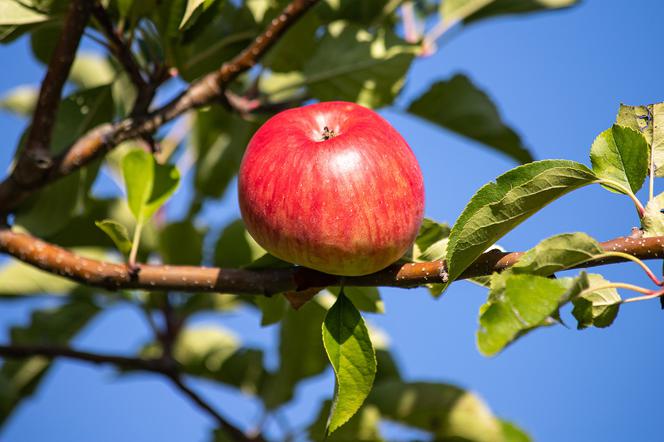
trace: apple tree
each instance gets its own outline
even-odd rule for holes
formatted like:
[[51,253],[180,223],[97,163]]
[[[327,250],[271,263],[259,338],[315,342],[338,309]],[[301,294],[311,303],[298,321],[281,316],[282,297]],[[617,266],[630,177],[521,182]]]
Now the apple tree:
[[[478,350],[491,357],[537,328],[562,324],[561,307],[570,305],[577,328],[609,327],[628,303],[664,297],[664,280],[643,261],[664,256],[664,196],[654,194],[654,178],[664,176],[664,104],[620,105],[615,121],[591,144],[589,165],[562,159],[536,161],[515,130],[508,126],[487,94],[461,73],[437,82],[408,103],[398,99],[413,63],[435,52],[448,35],[500,15],[538,13],[576,6],[576,0],[244,0],[0,0],[0,43],[27,39],[44,72],[40,87],[23,86],[5,92],[0,107],[26,119],[26,127],[0,185],[0,252],[8,256],[0,268],[0,301],[44,295],[57,297],[57,307],[34,310],[27,324],[10,328],[8,341],[0,344],[0,423],[35,392],[55,359],[62,358],[115,366],[122,376],[142,371],[166,379],[214,422],[213,440],[382,440],[379,423],[390,420],[422,431],[434,440],[527,441],[530,437],[506,416],[496,416],[477,394],[451,384],[405,380],[383,333],[364,320],[364,312],[381,313],[383,307],[378,287],[426,287],[436,299],[455,281],[468,280],[487,288],[486,301],[479,311]],[[239,217],[220,229],[212,228],[210,207],[228,198],[249,140],[268,119],[285,110],[324,101],[346,101],[374,109],[395,108],[505,155],[519,165],[480,187],[452,226],[425,217],[406,253],[384,269],[366,275],[350,257],[327,273],[276,258],[254,240]],[[591,184],[631,199],[641,226],[629,235],[601,243],[585,233],[560,233],[525,251],[505,251],[497,245],[502,237],[552,201]],[[292,401],[299,383],[322,374],[331,364],[336,381],[312,422],[275,433],[234,425],[233,408],[217,409],[189,384],[192,378],[206,379],[252,397],[269,418]],[[122,303],[136,307],[153,331],[152,339],[122,355],[79,350],[69,342],[108,308]],[[262,349],[247,346],[221,328],[201,328],[192,323],[199,314],[242,312],[245,307],[261,312],[261,325],[279,327],[278,365],[267,367]],[[640,267],[652,283],[645,288],[628,281],[612,281],[584,269],[619,262]],[[176,218],[168,207],[175,192],[186,193],[186,206]],[[635,194],[646,184],[649,190],[648,202],[641,202]]]

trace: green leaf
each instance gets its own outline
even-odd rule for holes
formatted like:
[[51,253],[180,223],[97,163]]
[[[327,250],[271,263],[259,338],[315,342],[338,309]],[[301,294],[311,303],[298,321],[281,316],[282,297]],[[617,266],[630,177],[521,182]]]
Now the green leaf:
[[526,13],[570,7],[578,3],[580,0],[445,0],[441,5],[441,11],[446,21],[451,22],[461,20],[467,23],[500,15]]
[[175,166],[156,164],[152,155],[147,151],[140,149],[135,149],[126,154],[123,160],[122,167],[127,194],[127,201],[132,213],[137,220],[142,221],[149,219],[175,191],[179,183],[179,174]]
[[329,26],[316,51],[309,59],[304,66],[301,79],[295,77],[291,83],[282,84],[281,89],[272,93],[276,94],[289,90],[307,87],[311,96],[322,101],[342,100],[355,102],[368,107],[377,108],[391,104],[403,86],[407,72],[417,51],[417,47],[406,43],[390,31],[380,28],[373,34],[357,26],[347,25],[342,22],[336,22]]
[[[89,294],[72,299],[67,303],[55,308],[46,310],[39,310],[32,312],[28,325],[10,328],[10,343],[17,345],[64,345],[83,329],[99,311],[98,307],[91,303]],[[36,356],[22,359],[5,359],[0,368],[0,384],[3,390],[0,396],[0,424],[4,423],[21,401],[34,393],[51,365],[51,361],[46,358]]]
[[463,20],[487,5],[494,2],[496,0],[446,0],[440,3],[440,12],[445,23],[451,23]]
[[81,88],[91,88],[104,85],[108,85],[112,83],[117,74],[109,61],[105,58],[96,53],[88,52],[82,52],[76,56],[72,65],[71,70],[69,75],[69,79]]
[[[381,298],[380,293],[377,287],[344,287],[343,292],[349,298],[352,303],[358,310],[371,313],[385,313],[385,309],[384,304]],[[335,295],[339,295],[341,290],[337,287],[331,287],[329,290]]]
[[38,97],[38,91],[36,87],[28,85],[22,85],[11,90],[0,99],[0,109],[8,111],[18,115],[26,117],[31,116]]
[[448,224],[444,223],[439,223],[425,217],[413,245],[412,256],[413,261],[420,262],[432,261],[445,258],[446,254],[449,235],[451,230]]
[[502,428],[503,438],[503,442],[531,442],[532,440],[530,436],[520,428],[515,425],[514,423],[503,420],[500,423]]
[[226,111],[220,106],[212,106],[204,110],[198,110],[193,124],[191,143],[197,159],[195,167],[194,183],[197,190],[204,196],[215,198],[223,196],[229,184],[238,171],[246,147],[252,135],[258,127],[257,122],[248,122],[235,115]]
[[[646,176],[649,165],[649,150],[647,142],[643,135],[639,132],[627,127],[616,125],[603,132],[593,142],[590,155],[593,171],[599,178],[615,182],[635,193],[641,188]],[[616,188],[605,186],[609,191],[620,192]]]
[[645,106],[629,106],[621,104],[616,120],[616,124],[627,127],[642,133],[651,147],[654,162],[655,176],[660,177],[664,176],[664,103],[658,103]]
[[376,359],[367,328],[361,315],[349,299],[341,293],[338,297],[336,302],[326,315],[323,325],[323,341],[327,355],[334,369],[337,381],[335,395],[327,427],[327,432],[332,433],[350,419],[359,409],[371,390],[376,372]]
[[210,7],[216,0],[187,0],[186,8],[183,16],[180,22],[178,27],[180,30],[189,28],[199,15]]
[[159,250],[164,263],[175,265],[200,265],[203,259],[203,243],[206,231],[195,227],[191,221],[182,221],[168,224],[159,234]]
[[236,268],[243,267],[255,261],[267,253],[250,235],[246,230],[244,223],[240,218],[226,225],[218,240],[215,249],[215,257],[214,262],[216,266],[228,268]]
[[585,273],[576,278],[568,278],[552,279],[540,276],[525,274],[516,274],[509,271],[500,274],[493,274],[489,301],[480,308],[480,328],[477,333],[477,341],[480,352],[486,356],[492,356],[499,352],[507,345],[524,334],[540,326],[551,324],[547,319],[557,315],[559,308],[583,290],[588,287],[588,280]]
[[589,286],[582,294],[572,300],[574,307],[572,313],[578,322],[577,329],[583,329],[592,326],[602,328],[610,326],[612,324],[618,313],[621,301],[621,297],[615,288],[608,288],[596,290],[591,290],[595,287],[603,286],[610,283],[598,274],[588,274]]
[[[256,394],[265,375],[262,362],[263,356],[261,351],[255,349],[241,348],[238,338],[230,331],[217,326],[197,326],[183,329],[173,345],[173,355],[186,374],[224,383],[235,387],[249,394]],[[162,354],[162,349],[160,343],[151,343],[142,348],[140,355],[147,358],[159,358]]]
[[[88,199],[88,193],[96,178],[100,162],[96,161],[91,164],[47,186],[31,197],[19,207],[16,216],[16,223],[34,234],[43,238],[48,238],[64,228],[73,216],[83,213]],[[60,104],[52,136],[51,151],[55,154],[61,153],[89,129],[112,119],[113,111],[110,90],[108,85],[76,92],[64,99]]]
[[123,255],[128,256],[130,252],[132,245],[128,232],[125,226],[115,221],[108,219],[100,221],[96,221],[95,225],[105,233],[106,233],[113,242],[117,248]]
[[383,12],[389,0],[363,0],[359,2],[355,0],[324,0],[316,10],[321,19],[327,22],[339,20],[344,20],[357,23],[365,26],[373,23]]
[[0,0],[0,26],[11,25],[22,25],[42,22],[48,20],[48,16],[25,6],[16,0]]
[[440,126],[490,147],[522,163],[533,161],[533,157],[522,143],[518,135],[508,126],[503,122],[496,106],[486,94],[472,83],[466,76],[458,74],[449,80],[436,82],[422,95],[413,101],[408,108],[409,112]]
[[603,249],[596,240],[584,233],[570,233],[557,235],[544,240],[521,256],[511,269],[515,273],[527,273],[542,276],[549,276],[559,271],[567,269],[583,263],[602,253]]
[[503,442],[501,426],[488,407],[479,397],[456,386],[439,383],[389,381],[376,385],[366,402],[377,406],[382,417],[433,433],[436,440],[458,440],[478,442]]
[[302,70],[306,62],[315,52],[319,42],[316,36],[316,32],[321,24],[315,15],[315,11],[311,10],[291,27],[275,44],[269,51],[264,58],[262,63],[274,72],[283,72],[298,71]]
[[664,193],[661,193],[646,204],[644,216],[641,220],[641,227],[643,231],[643,236],[646,237],[664,236],[664,213],[661,211],[664,210]]
[[302,380],[320,374],[327,366],[320,330],[327,310],[319,302],[308,302],[298,310],[288,309],[280,324],[279,343],[279,366],[276,372],[270,375],[261,393],[261,397],[267,409],[274,409],[293,398],[295,387]]
[[496,181],[483,186],[472,198],[452,228],[447,253],[450,282],[455,279],[482,253],[504,235],[540,209],[561,196],[595,181],[596,177],[586,166],[575,162],[564,160],[544,160],[517,167],[498,177]]
[[[254,20],[249,9],[244,5],[239,5],[235,2],[229,1],[217,1],[208,8],[199,17],[193,25],[183,33],[178,28],[183,13],[179,10],[167,11],[170,18],[158,24],[162,36],[167,40],[163,44],[168,55],[167,62],[177,67],[179,75],[186,81],[190,82],[213,70],[219,68],[222,64],[241,52],[263,29]],[[175,2],[163,2],[163,8],[175,7]]]
[[358,411],[348,422],[331,435],[326,436],[326,426],[331,409],[332,402],[328,400],[323,402],[320,410],[316,419],[311,425],[308,430],[309,440],[313,441],[344,442],[352,441],[373,442],[381,442],[384,440],[380,433],[380,413],[377,407],[370,405],[364,405]]
[[285,298],[281,294],[268,297],[262,296],[256,298],[256,304],[262,312],[261,326],[265,326],[277,323],[283,319],[288,309],[288,304]]
[[135,149],[126,154],[123,160],[122,165],[123,174],[127,196],[127,202],[132,213],[137,220],[142,218],[145,205],[152,194],[152,190],[154,179],[154,160],[151,154],[141,149]]

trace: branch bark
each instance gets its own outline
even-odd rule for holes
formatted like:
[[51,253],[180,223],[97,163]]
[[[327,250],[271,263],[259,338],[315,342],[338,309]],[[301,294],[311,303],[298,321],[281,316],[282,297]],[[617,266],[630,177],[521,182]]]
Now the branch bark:
[[75,0],[70,3],[62,32],[49,62],[46,74],[42,82],[30,128],[27,135],[25,145],[10,176],[6,181],[13,188],[31,188],[32,183],[43,180],[53,165],[53,161],[49,152],[52,134],[60,101],[61,93],[70,71],[78,47],[91,13],[92,0]]
[[64,358],[83,361],[98,365],[103,364],[108,364],[123,368],[150,372],[165,375],[184,395],[212,417],[217,423],[233,440],[242,441],[263,441],[262,436],[250,437],[246,436],[242,431],[230,423],[199,395],[184,383],[181,375],[177,369],[177,364],[173,364],[164,359],[147,359],[94,353],[75,350],[67,347],[40,345],[0,345],[0,357],[7,358],[25,358],[38,356],[50,358]]
[[306,12],[320,0],[293,0],[270,24],[266,30],[260,35],[245,49],[230,61],[222,65],[220,69],[210,73],[190,85],[185,91],[161,108],[143,117],[131,117],[115,124],[105,124],[93,129],[78,140],[63,154],[55,158],[46,173],[34,174],[26,174],[25,180],[19,181],[10,177],[0,184],[0,213],[8,214],[33,191],[69,174],[98,158],[122,142],[131,139],[147,136],[153,133],[161,126],[189,110],[206,105],[217,99],[223,99],[226,87],[241,74],[253,67],[277,40]]
[[[267,295],[283,292],[300,291],[311,288],[337,286],[343,283],[348,286],[389,286],[410,288],[431,283],[442,283],[448,281],[448,274],[444,260],[420,263],[395,264],[371,275],[344,278],[301,267],[278,269],[228,269],[205,267],[158,265],[138,265],[138,271],[133,271],[124,264],[112,263],[85,258],[26,234],[15,232],[8,228],[0,230],[0,251],[45,271],[88,285],[112,290],[123,289],[136,289],[190,292],[210,292]],[[643,238],[621,237],[600,244],[607,251],[621,251],[643,260],[664,258],[664,237]],[[458,279],[465,279],[500,272],[516,263],[524,252],[503,252],[492,250],[481,255]],[[626,261],[620,258],[611,257],[587,262],[577,267],[590,267]]]

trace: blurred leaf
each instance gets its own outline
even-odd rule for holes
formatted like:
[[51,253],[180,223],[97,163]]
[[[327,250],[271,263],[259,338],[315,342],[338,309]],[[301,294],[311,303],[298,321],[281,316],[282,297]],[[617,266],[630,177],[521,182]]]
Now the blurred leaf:
[[532,440],[528,434],[511,422],[503,420],[500,423],[502,428],[503,438],[503,442],[531,442]]
[[282,296],[278,295],[268,297],[264,296],[260,296],[256,298],[256,304],[260,309],[262,313],[261,326],[267,326],[281,321],[287,311],[288,307],[286,299]]
[[568,278],[552,279],[540,276],[525,274],[516,274],[509,271],[493,275],[489,299],[480,309],[480,328],[477,333],[477,341],[480,352],[486,356],[492,356],[499,352],[507,345],[526,333],[543,325],[550,325],[548,318],[557,315],[560,307],[588,287],[588,279],[585,273],[575,278]]
[[584,233],[570,233],[568,234],[561,234],[542,240],[539,244],[522,255],[519,259],[511,268],[514,273],[527,273],[542,276],[549,276],[556,272],[576,266],[590,260],[595,256],[601,254],[603,250],[597,241]]
[[432,261],[444,258],[446,254],[448,239],[450,232],[450,228],[448,224],[444,223],[439,223],[430,219],[426,218],[423,221],[417,236],[413,245],[412,256],[413,261],[420,262]]
[[311,96],[322,101],[342,100],[355,102],[368,107],[376,108],[391,104],[401,89],[411,63],[417,51],[416,46],[405,43],[390,31],[380,28],[374,35],[354,25],[346,25],[340,21],[329,26],[315,53],[309,59],[304,66],[302,80],[295,79],[290,83],[283,84],[277,93],[306,86]]
[[186,8],[183,16],[179,24],[179,29],[184,29],[188,27],[195,19],[200,13],[204,11],[212,5],[216,0],[187,0],[186,4]]
[[263,59],[262,63],[275,72],[281,72],[298,71],[302,70],[306,62],[315,52],[319,42],[316,36],[316,32],[320,25],[320,21],[317,18],[313,9],[296,22],[275,44],[269,51]]
[[600,328],[608,327],[612,324],[618,313],[621,301],[621,297],[615,288],[607,288],[593,291],[592,287],[599,287],[610,283],[598,274],[588,274],[589,286],[581,295],[573,299],[574,308],[572,312],[578,323],[577,328],[582,329],[592,326]]
[[436,82],[422,95],[410,104],[408,111],[435,124],[488,146],[512,158],[521,163],[533,162],[533,157],[522,143],[518,135],[508,126],[504,123],[495,105],[487,95],[473,84],[466,76],[458,74],[449,80]]
[[227,268],[237,268],[246,266],[265,254],[265,250],[256,243],[246,230],[242,220],[239,219],[232,222],[225,227],[218,240],[215,249],[215,258],[214,262],[216,266]]
[[48,19],[48,16],[25,6],[21,3],[15,0],[0,0],[0,25],[21,25],[42,22]]
[[[99,311],[98,307],[91,303],[88,295],[76,298],[54,309],[33,311],[28,325],[12,327],[10,331],[10,344],[37,345],[47,345],[51,344],[66,345]],[[20,401],[33,394],[52,363],[49,359],[41,357],[32,357],[19,359],[5,359],[0,368],[0,383],[4,390],[0,396],[0,424],[4,423],[11,414]]]
[[384,440],[381,435],[379,426],[381,417],[377,407],[370,405],[364,405],[358,411],[349,421],[335,432],[326,437],[326,424],[331,410],[332,402],[328,400],[323,402],[320,410],[316,419],[311,425],[308,430],[309,440],[317,442],[327,441],[332,442],[336,441],[341,442],[355,441],[372,442],[380,442]]
[[303,379],[320,374],[328,366],[321,337],[321,327],[327,310],[316,302],[309,302],[297,311],[288,309],[281,323],[279,337],[279,366],[276,372],[269,377],[261,393],[266,408],[274,409],[292,399],[297,385]]
[[27,85],[21,85],[11,90],[0,99],[0,109],[8,111],[18,115],[27,117],[32,115],[38,96],[38,90],[36,87]]
[[72,65],[69,77],[70,80],[80,87],[85,89],[105,85],[110,85],[116,76],[115,70],[107,59],[95,53],[89,52],[81,52],[76,57]]
[[[167,53],[173,60],[166,60],[178,69],[178,73],[185,81],[190,82],[203,75],[219,67],[225,62],[242,51],[246,45],[254,39],[262,30],[255,22],[248,8],[230,1],[219,1],[213,3],[196,21],[191,27],[183,33],[177,29],[181,21],[182,13],[178,11],[171,11],[171,23],[161,23],[160,34],[167,37],[166,45]],[[170,31],[163,27],[171,27]],[[168,3],[163,6],[168,7]]]
[[322,20],[329,22],[337,20],[345,20],[365,25],[371,25],[382,13],[389,0],[363,0],[360,2],[353,0],[324,0],[316,10]]
[[453,281],[480,255],[505,234],[543,207],[563,195],[593,182],[596,178],[592,172],[582,164],[565,160],[544,160],[517,167],[498,177],[495,181],[484,186],[474,195],[453,227],[450,236],[447,253],[447,261],[449,268],[449,280]]
[[375,386],[366,402],[378,408],[382,417],[391,420],[435,434],[435,440],[458,440],[478,442],[503,442],[501,425],[483,401],[472,393],[452,385],[437,383],[389,381]]
[[643,135],[650,146],[654,160],[655,176],[660,177],[664,176],[664,102],[645,106],[629,106],[621,104],[616,120],[616,124],[627,127],[639,132]]
[[[228,330],[215,326],[199,326],[182,329],[173,346],[173,356],[187,374],[218,380],[218,374],[222,366],[228,358],[238,350],[240,344],[238,338]],[[146,346],[141,350],[140,355],[147,358],[158,358],[162,356],[161,344],[153,343]]]
[[192,146],[196,154],[196,164],[194,181],[197,190],[204,196],[218,198],[224,195],[226,189],[233,177],[237,174],[244,151],[252,135],[258,127],[257,123],[245,121],[239,117],[224,110],[219,106],[213,106],[204,110],[197,111],[192,130]]
[[[49,237],[65,227],[72,217],[84,212],[89,191],[96,177],[100,162],[96,161],[91,164],[53,183],[39,191],[19,207],[16,216],[16,224],[20,225],[39,237]],[[63,100],[60,104],[52,136],[51,151],[55,154],[61,153],[90,128],[111,120],[113,112],[110,91],[108,85],[76,92]]]
[[168,224],[160,233],[159,238],[159,249],[164,263],[175,265],[201,265],[203,258],[203,243],[206,232],[202,229],[196,228],[191,221],[182,221]]
[[641,229],[642,227],[644,237],[652,237],[664,235],[664,211],[664,193],[660,193],[654,198],[648,202],[645,208],[645,213],[641,221]]
[[34,29],[30,34],[30,43],[32,52],[36,60],[45,65],[49,63],[52,54],[58,42],[59,38],[63,31],[64,25],[63,21],[59,20],[44,23]]
[[327,355],[334,369],[337,381],[335,395],[326,431],[332,433],[350,419],[359,409],[371,390],[376,372],[376,357],[367,328],[362,317],[359,312],[348,298],[342,292],[338,297],[336,302],[328,312],[323,323],[323,341]]
[[125,226],[115,221],[108,219],[100,221],[96,221],[95,225],[105,233],[112,240],[116,247],[123,255],[127,256],[130,252],[132,245],[128,232]]
[[[116,78],[111,85],[112,96],[115,110],[119,117],[122,118],[129,116],[133,108],[137,95],[137,91],[135,86],[126,72],[122,71],[116,74]],[[113,151],[108,154],[113,156]]]
[[499,15],[510,14],[527,13],[550,9],[557,9],[569,7],[577,4],[579,0],[446,0],[441,3],[441,12],[447,22],[451,22],[459,20],[463,20],[467,23]]
[[[624,126],[615,125],[601,133],[592,144],[590,157],[594,173],[601,179],[610,180],[619,184],[635,193],[641,188],[646,176],[649,165],[649,150],[647,142],[643,135],[639,132]],[[610,191],[623,193],[618,189],[608,186],[604,186]]]
[[[358,310],[371,313],[385,313],[385,307],[380,295],[379,289],[376,287],[354,287],[348,286],[343,289],[344,294],[349,298],[352,303]],[[338,297],[340,291],[339,287],[330,287],[329,291]]]
[[165,165],[157,164],[150,153],[141,149],[136,149],[131,151],[124,157],[122,166],[127,194],[128,205],[135,217],[139,222],[147,220],[154,214],[175,191],[179,183],[179,173],[174,165]]
[[118,11],[122,17],[126,17],[128,16],[134,2],[134,0],[115,0],[116,3],[118,8]]

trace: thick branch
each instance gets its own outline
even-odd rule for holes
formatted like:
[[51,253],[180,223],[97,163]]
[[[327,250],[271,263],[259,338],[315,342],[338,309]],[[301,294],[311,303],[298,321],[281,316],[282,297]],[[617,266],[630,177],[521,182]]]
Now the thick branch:
[[[278,292],[299,291],[314,287],[336,286],[342,282],[342,278],[301,267],[294,268],[253,270],[247,269],[227,269],[203,267],[158,265],[138,265],[138,272],[132,272],[126,265],[83,258],[55,245],[47,243],[29,235],[15,232],[9,229],[0,230],[0,251],[41,269],[87,285],[111,289],[137,289],[191,292],[211,292],[270,295]],[[392,286],[409,288],[431,283],[447,282],[448,274],[443,260],[421,263],[395,264],[379,272],[365,276],[343,278],[344,284],[350,286]],[[601,244],[606,251],[620,251],[644,260],[664,257],[664,237],[644,238],[621,237]],[[458,279],[487,275],[508,268],[518,260],[523,252],[501,252],[494,250],[482,254]],[[612,257],[587,262],[578,267],[589,267],[624,261],[620,258]]]
[[206,105],[217,99],[222,99],[226,87],[241,74],[255,65],[258,61],[289,27],[319,0],[293,0],[270,24],[266,30],[260,35],[243,51],[216,71],[208,74],[189,86],[187,90],[164,106],[142,118],[129,118],[116,124],[106,124],[93,129],[73,144],[68,151],[56,158],[48,174],[38,176],[26,175],[26,181],[6,180],[0,184],[0,213],[9,213],[33,191],[72,172],[105,154],[109,150],[126,140],[150,135],[163,125],[189,110]]
[[81,38],[90,16],[92,0],[74,0],[70,4],[62,32],[49,62],[46,74],[42,82],[32,122],[26,140],[25,146],[9,179],[14,187],[30,187],[32,183],[43,180],[52,164],[52,160],[49,153],[50,144],[62,90],[67,79]]

